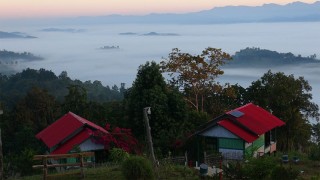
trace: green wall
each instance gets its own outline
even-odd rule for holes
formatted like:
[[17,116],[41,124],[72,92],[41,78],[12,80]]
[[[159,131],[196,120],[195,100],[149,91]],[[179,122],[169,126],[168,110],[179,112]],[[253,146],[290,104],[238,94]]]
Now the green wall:
[[244,148],[244,141],[241,139],[235,139],[223,138],[219,138],[219,148],[232,149],[236,149],[243,150]]
[[253,142],[251,146],[250,146],[245,149],[245,153],[246,155],[250,155],[251,156],[253,152],[254,151],[255,151],[264,145],[265,141],[265,136],[263,135],[265,134],[261,135],[258,139]]

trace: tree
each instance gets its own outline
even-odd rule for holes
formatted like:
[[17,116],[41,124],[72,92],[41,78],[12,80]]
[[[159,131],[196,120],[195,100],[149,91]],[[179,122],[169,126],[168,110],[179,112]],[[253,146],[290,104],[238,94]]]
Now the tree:
[[253,101],[258,105],[272,112],[276,116],[286,123],[286,125],[281,127],[277,133],[278,143],[277,147],[281,150],[287,151],[290,150],[303,150],[311,136],[311,126],[308,118],[315,118],[319,121],[319,106],[312,102],[312,95],[310,92],[312,89],[308,82],[302,77],[296,78],[292,75],[288,75],[288,76],[281,72],[273,73],[270,70],[262,76],[260,80],[253,82],[251,86],[247,88],[248,94],[248,98]]
[[57,115],[57,104],[54,97],[51,95],[45,90],[35,87],[33,87],[27,94],[24,99],[17,104],[15,113],[16,117],[15,119],[20,123],[17,123],[23,126],[21,127],[30,127],[35,133],[39,132],[52,123]]
[[199,55],[192,55],[188,53],[183,53],[177,48],[173,49],[168,58],[161,62],[161,68],[163,72],[168,72],[172,78],[171,83],[175,84],[179,87],[183,89],[187,101],[198,111],[203,111],[204,109],[205,92],[212,87],[215,82],[216,78],[224,73],[219,67],[224,64],[229,60],[231,60],[231,56],[219,49],[208,47]]
[[68,95],[65,96],[64,108],[64,112],[66,113],[70,111],[83,117],[85,109],[87,105],[87,91],[82,86],[76,85],[70,85],[68,88],[69,92]]
[[320,145],[320,124],[319,122],[317,123],[312,125],[312,130],[313,142],[318,145]]
[[145,136],[145,130],[143,118],[143,109],[146,107],[151,107],[150,124],[154,145],[163,151],[168,150],[170,144],[175,138],[181,134],[183,130],[182,127],[186,120],[185,116],[187,111],[185,103],[177,91],[171,89],[167,86],[161,73],[159,65],[154,62],[148,62],[144,65],[141,65],[138,70],[137,76],[132,86],[125,94],[125,102],[127,114],[127,123],[130,127],[137,138],[142,140]]
[[216,117],[222,114],[231,109],[234,109],[247,103],[245,95],[245,91],[246,92],[244,88],[236,84],[236,85],[225,84],[224,86],[218,85],[214,85],[207,93],[206,101],[204,107],[207,113],[211,115],[212,117]]

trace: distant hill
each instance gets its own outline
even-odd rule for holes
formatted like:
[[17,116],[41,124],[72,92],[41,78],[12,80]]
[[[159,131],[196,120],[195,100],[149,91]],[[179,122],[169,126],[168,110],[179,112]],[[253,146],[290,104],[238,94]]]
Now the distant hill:
[[21,52],[16,52],[4,50],[0,50],[0,74],[7,74],[7,75],[16,73],[16,67],[18,67],[20,62],[34,61],[39,60],[43,60],[44,58],[35,55],[29,52],[25,52],[19,53]]
[[42,29],[41,31],[46,32],[61,32],[76,33],[85,32],[85,30],[83,29],[78,29],[68,28],[64,29],[58,28],[44,28],[46,29]]
[[29,52],[24,52],[22,53],[10,51],[4,50],[0,50],[0,63],[9,63],[11,61],[15,61],[26,60],[30,61],[39,60],[43,60],[43,58],[39,56],[35,56],[35,55]]
[[311,4],[299,2],[290,3],[285,5],[271,4],[265,4],[261,6],[234,6],[218,7],[208,10],[199,12],[180,14],[151,14],[143,16],[128,16],[116,15],[93,17],[80,17],[72,20],[72,22],[85,23],[164,23],[187,24],[202,24],[225,23],[239,23],[262,22],[290,22],[313,21],[320,21],[320,1]]
[[233,60],[228,63],[225,67],[259,67],[272,67],[276,66],[295,65],[303,64],[308,63],[320,63],[320,60],[316,59],[316,54],[308,56],[309,57],[302,57],[301,55],[297,55],[297,56],[289,52],[290,53],[280,53],[276,51],[274,51],[263,49],[252,47],[254,48],[249,48],[243,49],[237,52],[232,56]]
[[166,33],[152,32],[140,34],[132,32],[126,32],[124,33],[119,33],[119,35],[126,35],[126,36],[130,35],[134,35],[147,36],[179,36],[179,34],[175,33]]
[[179,36],[179,34],[173,33],[160,33],[154,32],[151,32],[143,34],[143,36]]
[[38,37],[31,36],[24,33],[18,32],[6,32],[0,31],[0,39],[3,38],[36,38]]

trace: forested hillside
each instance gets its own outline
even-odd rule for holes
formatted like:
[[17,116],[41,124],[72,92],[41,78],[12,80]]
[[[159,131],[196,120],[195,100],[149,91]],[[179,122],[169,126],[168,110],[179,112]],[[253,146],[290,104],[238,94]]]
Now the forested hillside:
[[22,52],[22,53],[10,51],[4,50],[0,50],[0,63],[10,63],[10,61],[23,60],[43,60],[43,58],[35,55],[29,52]]
[[61,74],[57,76],[51,71],[43,69],[38,70],[30,69],[26,69],[19,73],[14,74],[9,76],[0,74],[0,100],[6,104],[11,107],[20,100],[34,87],[38,87],[47,90],[49,94],[53,95],[61,103],[68,92],[68,87],[72,86],[76,86],[83,87],[87,92],[88,100],[91,101],[102,102],[106,102],[116,100],[121,100],[123,97],[123,93],[125,90],[125,84],[121,84],[119,88],[117,85],[111,87],[102,85],[101,82],[96,80],[92,82],[88,81],[83,82],[79,80],[73,80],[69,78],[66,71],[61,72]]
[[276,66],[293,65],[298,65],[304,63],[320,63],[320,62],[319,58],[318,60],[316,54],[311,55],[307,57],[304,57],[300,55],[295,55],[289,52],[287,53],[282,53],[275,51],[265,49],[255,48],[256,47],[251,48],[247,47],[247,48],[241,50],[237,52],[232,56],[233,60],[226,66],[231,67],[246,67],[250,66],[251,67],[272,67]]

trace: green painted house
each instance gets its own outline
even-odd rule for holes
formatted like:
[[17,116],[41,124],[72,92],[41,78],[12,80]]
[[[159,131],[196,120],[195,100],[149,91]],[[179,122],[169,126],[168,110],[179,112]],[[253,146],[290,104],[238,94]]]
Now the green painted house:
[[199,128],[190,138],[193,145],[186,150],[192,154],[189,159],[194,159],[194,161],[203,162],[203,153],[206,152],[207,154],[218,153],[222,155],[226,159],[235,159],[239,160],[244,158],[245,155],[250,156],[261,156],[268,153],[269,154],[276,151],[275,128],[282,126],[285,124],[284,122],[264,109],[253,104],[248,104],[228,112],[210,121]]

